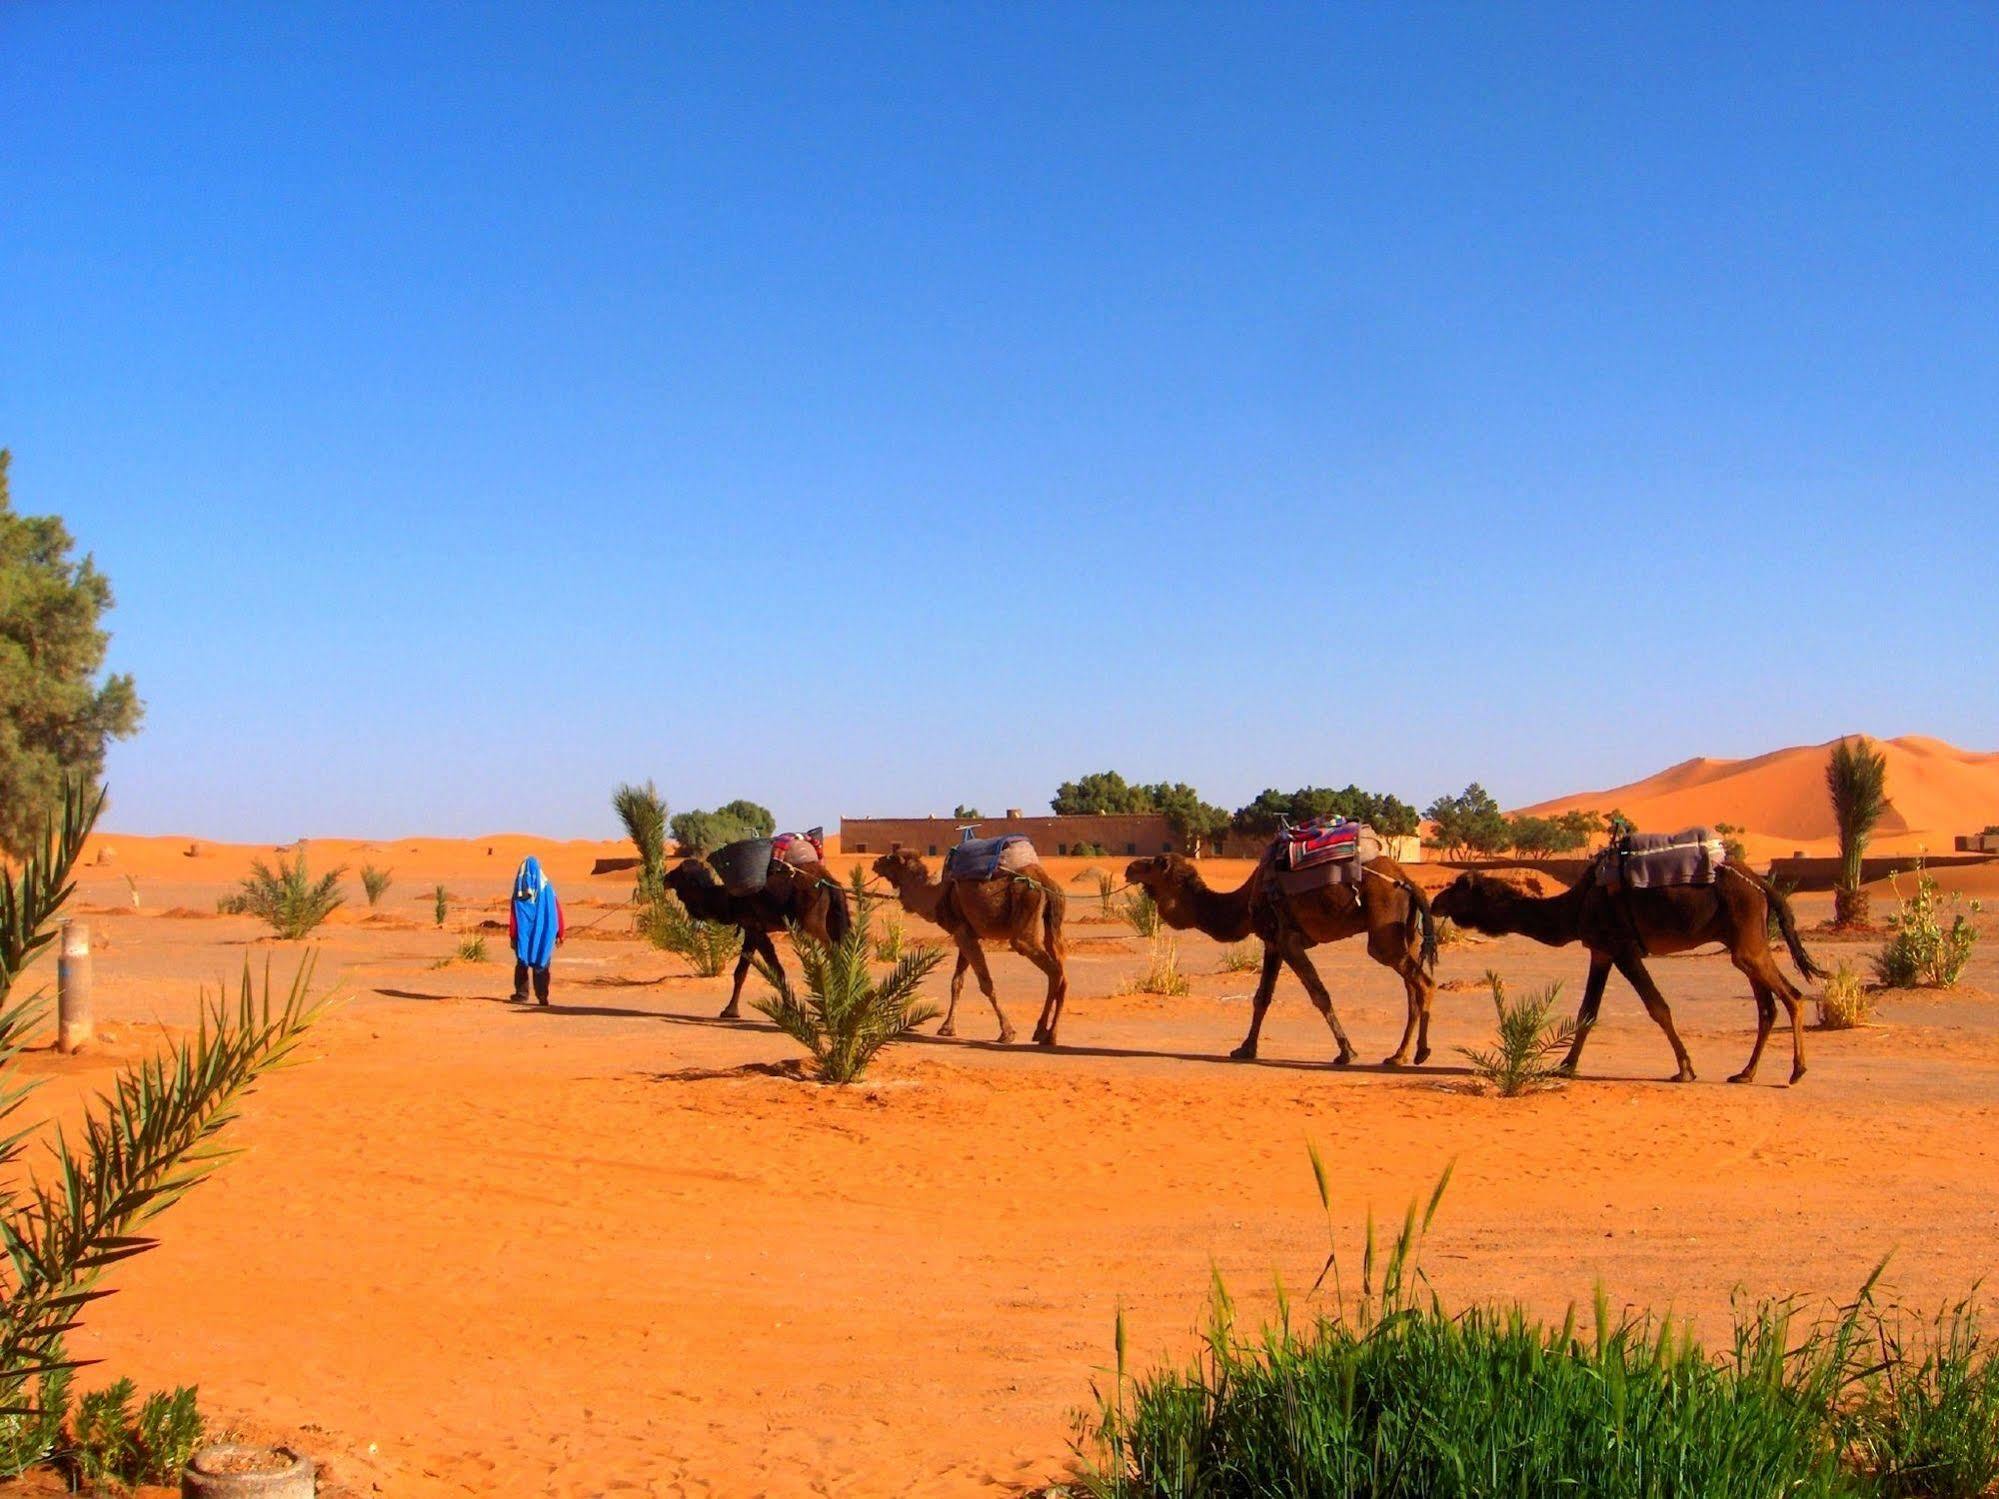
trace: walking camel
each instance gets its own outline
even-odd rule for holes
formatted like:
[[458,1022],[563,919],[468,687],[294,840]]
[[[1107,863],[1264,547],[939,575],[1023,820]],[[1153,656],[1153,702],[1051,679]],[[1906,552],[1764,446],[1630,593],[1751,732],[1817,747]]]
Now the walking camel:
[[1226,943],[1256,935],[1264,942],[1264,956],[1248,1034],[1230,1056],[1254,1060],[1281,963],[1291,968],[1330,1027],[1338,1047],[1335,1065],[1349,1065],[1355,1053],[1308,953],[1310,947],[1366,933],[1368,955],[1397,974],[1406,989],[1407,1017],[1400,1044],[1383,1065],[1402,1066],[1413,1056],[1419,1066],[1431,1056],[1428,1031],[1434,987],[1435,931],[1429,902],[1395,860],[1383,855],[1364,864],[1358,884],[1330,884],[1298,894],[1284,894],[1269,863],[1260,864],[1242,886],[1229,892],[1211,890],[1191,860],[1174,854],[1137,859],[1126,868],[1126,882],[1145,887],[1157,902],[1164,921],[1178,929],[1193,928]]
[[954,1016],[968,967],[999,1019],[999,1042],[1012,1043],[1015,1032],[998,1000],[980,940],[1003,940],[1048,976],[1047,996],[1033,1035],[1034,1043],[1053,1047],[1068,988],[1062,930],[1066,908],[1066,894],[1038,863],[982,880],[933,880],[923,859],[909,851],[895,851],[878,857],[871,868],[894,888],[903,909],[944,929],[958,948],[946,1015],[937,1035],[955,1035]]
[[1775,1018],[1777,998],[1789,1010],[1794,1050],[1791,1083],[1805,1076],[1801,1010],[1803,995],[1782,971],[1771,952],[1767,922],[1773,910],[1793,961],[1808,980],[1826,976],[1801,943],[1791,908],[1782,893],[1742,866],[1726,862],[1716,869],[1714,884],[1610,889],[1600,883],[1594,869],[1566,892],[1550,897],[1529,896],[1501,880],[1473,872],[1461,875],[1434,903],[1436,914],[1490,935],[1519,934],[1553,947],[1580,942],[1590,951],[1590,966],[1573,1042],[1560,1070],[1573,1074],[1596,1018],[1611,969],[1622,972],[1668,1040],[1679,1066],[1675,1081],[1694,1081],[1695,1073],[1665,999],[1644,964],[1648,955],[1682,952],[1713,942],[1726,947],[1733,965],[1748,978],[1758,1007],[1758,1032],[1748,1063],[1729,1081],[1742,1084],[1753,1081]]
[[744,939],[734,974],[731,997],[719,1018],[732,1019],[740,1017],[740,994],[754,958],[760,956],[777,972],[784,971],[769,935],[795,925],[817,941],[835,943],[843,939],[851,927],[851,915],[844,891],[817,870],[774,862],[766,886],[743,895],[731,894],[705,862],[689,857],[666,874],[665,882],[693,918],[738,927]]

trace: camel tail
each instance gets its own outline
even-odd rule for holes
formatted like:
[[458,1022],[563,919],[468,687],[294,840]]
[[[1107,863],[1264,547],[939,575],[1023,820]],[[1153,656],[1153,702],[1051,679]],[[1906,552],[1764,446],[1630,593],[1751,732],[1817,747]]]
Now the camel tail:
[[839,944],[845,940],[853,926],[852,915],[846,890],[836,882],[828,881],[829,905],[826,924],[829,937],[833,944]]
[[1421,934],[1420,963],[1427,969],[1433,971],[1438,957],[1436,921],[1426,895],[1416,884],[1404,875],[1400,881],[1411,902],[1410,926],[1413,930],[1420,922]]
[[1807,979],[1822,980],[1831,976],[1829,972],[1813,960],[1803,944],[1787,897],[1767,880],[1740,866],[1730,864],[1723,867],[1733,869],[1759,888],[1776,916],[1782,936],[1796,966]]
[[1059,954],[1062,950],[1062,933],[1066,912],[1066,893],[1051,880],[1043,885],[1044,903],[1042,916],[1044,945],[1051,954]]

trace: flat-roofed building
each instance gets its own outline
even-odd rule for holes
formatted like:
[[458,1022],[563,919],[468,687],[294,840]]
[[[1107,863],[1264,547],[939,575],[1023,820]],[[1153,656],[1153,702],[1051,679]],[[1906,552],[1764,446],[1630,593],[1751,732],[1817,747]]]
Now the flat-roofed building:
[[960,829],[971,823],[981,839],[1017,833],[1026,836],[1043,856],[1065,857],[1077,852],[1117,857],[1133,857],[1186,851],[1178,847],[1167,819],[1163,814],[1025,816],[1020,809],[1010,809],[1002,816],[961,819],[946,817],[889,818],[885,817],[842,817],[840,828],[840,851],[856,855],[906,850],[930,857],[940,856],[960,838]]

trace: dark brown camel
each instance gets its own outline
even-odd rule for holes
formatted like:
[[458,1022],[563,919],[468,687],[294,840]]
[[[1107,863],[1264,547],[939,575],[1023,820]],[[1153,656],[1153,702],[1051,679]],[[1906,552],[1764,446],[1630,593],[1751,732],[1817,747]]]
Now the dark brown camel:
[[770,935],[794,925],[820,942],[840,942],[851,928],[851,915],[844,891],[818,868],[774,864],[765,887],[746,895],[732,895],[703,860],[689,858],[674,867],[665,877],[665,883],[695,919],[736,926],[743,933],[743,944],[735,970],[730,1001],[720,1015],[731,1020],[740,1016],[740,994],[754,958],[760,956],[779,974],[783,969]]
[[1623,973],[1668,1039],[1678,1064],[1677,1081],[1693,1081],[1696,1075],[1663,996],[1644,965],[1645,956],[1685,951],[1719,942],[1751,984],[1758,1010],[1758,1031],[1749,1061],[1730,1081],[1744,1084],[1754,1080],[1781,998],[1789,1013],[1794,1041],[1793,1084],[1805,1074],[1800,993],[1775,961],[1768,939],[1768,915],[1773,909],[1792,959],[1808,980],[1826,975],[1803,948],[1789,903],[1766,881],[1737,864],[1723,864],[1713,884],[1607,890],[1591,871],[1573,888],[1552,897],[1533,897],[1502,881],[1475,872],[1462,875],[1433,903],[1436,913],[1485,934],[1520,934],[1554,947],[1581,942],[1590,951],[1590,966],[1573,1042],[1561,1069],[1573,1074],[1596,1018],[1611,969]]
[[942,927],[956,943],[957,959],[951,982],[950,1003],[937,1035],[953,1036],[955,1011],[968,967],[1000,1020],[999,1042],[1010,1043],[1016,1034],[997,998],[980,940],[1002,940],[1046,974],[1049,988],[1032,1040],[1053,1047],[1068,988],[1062,930],[1066,908],[1066,894],[1038,863],[984,880],[933,881],[924,860],[912,853],[898,850],[875,859],[872,870],[892,885],[904,910]]
[[1413,1042],[1415,1063],[1421,1065],[1431,1054],[1428,1038],[1435,952],[1434,925],[1427,900],[1392,857],[1381,856],[1367,863],[1359,884],[1329,885],[1297,895],[1283,894],[1269,865],[1260,865],[1240,888],[1226,893],[1210,890],[1194,863],[1179,854],[1133,860],[1126,870],[1126,880],[1151,892],[1169,926],[1195,929],[1226,943],[1256,935],[1264,942],[1264,957],[1248,1034],[1231,1056],[1253,1060],[1281,964],[1290,966],[1330,1027],[1338,1045],[1337,1065],[1349,1065],[1355,1053],[1333,1007],[1330,994],[1307,955],[1310,947],[1366,933],[1368,955],[1397,974],[1405,986],[1407,1017],[1400,1045],[1384,1064],[1399,1067],[1409,1061]]

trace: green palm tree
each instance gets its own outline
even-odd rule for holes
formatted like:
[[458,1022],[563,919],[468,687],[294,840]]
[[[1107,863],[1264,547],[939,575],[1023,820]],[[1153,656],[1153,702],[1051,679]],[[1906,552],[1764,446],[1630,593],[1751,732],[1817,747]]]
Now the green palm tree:
[[1865,926],[1869,915],[1869,899],[1861,887],[1864,854],[1874,828],[1891,806],[1886,794],[1886,756],[1864,735],[1836,743],[1827,761],[1826,780],[1837,827],[1841,867],[1835,890],[1835,924],[1839,926]]
[[641,905],[656,900],[663,889],[668,806],[650,779],[643,784],[621,783],[614,792],[612,802],[615,811],[638,852],[640,861],[636,898]]
[[942,950],[929,946],[907,949],[878,980],[869,969],[874,946],[869,912],[862,908],[844,940],[823,944],[793,929],[792,940],[803,972],[804,994],[793,989],[786,976],[759,959],[756,965],[774,993],[752,1003],[784,1032],[811,1051],[819,1076],[827,1082],[846,1083],[858,1077],[878,1051],[942,1012],[919,999],[918,989],[943,958]]

